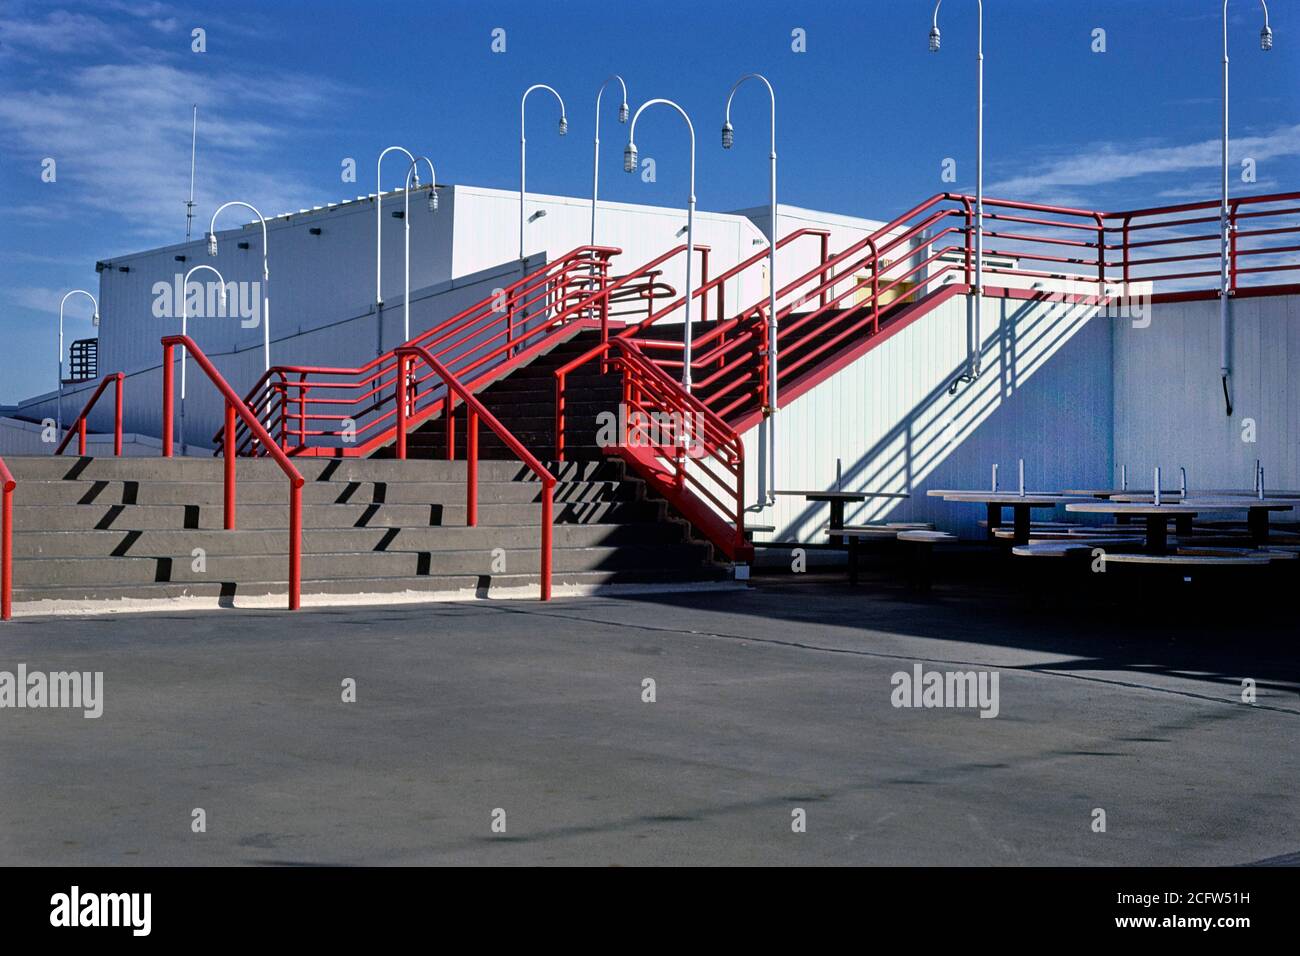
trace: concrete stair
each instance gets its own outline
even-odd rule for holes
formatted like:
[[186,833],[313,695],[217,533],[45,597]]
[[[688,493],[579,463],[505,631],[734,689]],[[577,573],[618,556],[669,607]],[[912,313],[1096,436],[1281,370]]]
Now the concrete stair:
[[[14,511],[14,602],[19,611],[61,610],[91,603],[193,597],[231,603],[243,598],[286,594],[288,567],[288,482],[273,461],[242,458],[238,463],[237,530],[223,531],[222,460],[17,457],[5,459],[18,482]],[[479,473],[479,526],[465,527],[466,465],[462,460],[297,459],[304,478],[303,595],[343,596],[535,596],[539,581],[541,486],[517,461],[482,461]],[[558,591],[614,585],[662,586],[726,580],[728,569],[714,562],[711,546],[693,539],[685,522],[669,518],[665,502],[648,497],[643,483],[626,477],[620,461],[556,463],[553,585]]]

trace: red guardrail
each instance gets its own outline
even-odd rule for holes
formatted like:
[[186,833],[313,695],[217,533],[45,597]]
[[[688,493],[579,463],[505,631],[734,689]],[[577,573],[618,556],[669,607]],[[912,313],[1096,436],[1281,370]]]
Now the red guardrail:
[[[737,320],[723,321],[724,286],[726,282],[755,266],[768,261],[768,251],[763,249],[712,279],[703,281],[693,292],[692,296],[701,300],[701,314],[707,313],[707,296],[712,291],[718,304],[718,321],[710,331],[694,341],[697,348],[708,345],[734,327]],[[568,375],[577,369],[600,358],[603,369],[609,352],[609,337],[603,334],[601,343],[555,370],[556,388],[556,457],[563,461],[565,454],[566,406],[566,387]],[[616,338],[628,338],[643,332],[684,305],[684,294],[650,315],[640,323],[626,328],[617,334]],[[820,238],[821,259],[825,262],[829,233],[825,230],[801,227],[776,242],[779,249],[805,236],[815,236]],[[641,268],[652,268],[668,257],[685,248],[681,245]]]
[[[244,400],[270,433],[275,433],[279,447],[294,454],[364,455],[392,440],[395,426],[397,361],[395,348],[357,368],[283,365],[270,368],[251,388]],[[590,306],[587,300],[562,308],[576,283],[606,285],[609,259],[620,251],[614,247],[582,246],[543,268],[536,270],[415,337],[402,346],[422,345],[468,385],[539,344]],[[240,454],[264,454],[246,429],[239,429]],[[602,309],[598,319],[604,325],[609,319]]]
[[4,525],[0,532],[0,620],[9,620],[12,615],[13,546],[12,542],[13,524],[13,494],[17,483],[1,457],[0,459],[0,521]]
[[640,352],[629,339],[615,339],[609,365],[622,375],[619,445],[606,450],[622,456],[733,561],[749,561],[753,548],[744,538],[744,442],[726,423]]
[[[552,558],[553,497],[556,479],[527,449],[444,365],[424,347],[412,345],[400,347],[396,350],[398,362],[397,392],[407,398],[397,403],[396,458],[404,460],[406,455],[408,423],[422,398],[429,398],[435,390],[431,387],[421,394],[416,380],[411,379],[413,360],[423,361],[441,381],[445,389],[460,397],[466,406],[467,526],[477,526],[478,423],[481,418],[532,472],[540,478],[543,487],[542,500],[540,574],[541,600],[546,601],[551,598]],[[449,447],[454,453],[454,440],[451,428],[451,408],[448,404],[448,425]]]
[[[78,439],[78,454],[84,457],[86,453],[87,423],[88,415],[109,383],[114,383],[115,392],[114,456],[122,456],[123,432],[123,390],[125,375],[121,371],[104,377],[74,422]],[[70,428],[54,451],[54,455],[61,455],[72,437],[73,432]]]
[[224,528],[232,531],[236,526],[236,448],[235,435],[236,417],[243,420],[250,431],[279,465],[290,482],[289,521],[289,610],[297,610],[300,605],[302,534],[302,490],[305,480],[282,450],[276,444],[248,407],[189,336],[173,335],[162,338],[163,354],[163,394],[162,431],[163,457],[173,457],[173,360],[175,347],[179,346],[187,351],[225,399],[224,486]]
[[[1155,302],[1218,297],[1217,269],[1203,269],[1205,262],[1218,262],[1218,230],[1205,227],[1219,217],[1186,215],[1219,206],[1213,201],[1114,213],[988,198],[984,199],[985,293],[999,294],[1019,288],[1048,294],[1061,291],[1099,303],[1140,292]],[[975,197],[946,193],[932,197],[777,289],[778,340],[782,357],[777,363],[778,385],[784,388],[844,348],[875,334],[892,313],[955,281],[967,292],[975,285]],[[692,366],[693,393],[724,419],[739,423],[768,412],[767,302],[765,298],[694,339]],[[1300,245],[1280,244],[1273,237],[1300,234],[1300,192],[1231,199],[1230,295],[1292,288],[1265,284],[1300,269]],[[623,331],[660,367],[680,375],[682,342],[647,336],[651,318]],[[557,396],[557,437],[562,444],[562,385]],[[557,382],[583,362],[576,361],[557,371]]]

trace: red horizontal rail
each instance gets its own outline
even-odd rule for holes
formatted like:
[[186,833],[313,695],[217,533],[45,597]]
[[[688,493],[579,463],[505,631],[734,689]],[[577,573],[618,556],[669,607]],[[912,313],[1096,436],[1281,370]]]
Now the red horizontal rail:
[[[112,383],[115,387],[114,456],[122,456],[123,434],[123,391],[125,375],[121,371],[104,377],[73,423],[78,437],[78,454],[84,457],[86,453],[87,417],[108,385]],[[54,451],[54,455],[61,455],[72,437],[73,432],[70,428]]]

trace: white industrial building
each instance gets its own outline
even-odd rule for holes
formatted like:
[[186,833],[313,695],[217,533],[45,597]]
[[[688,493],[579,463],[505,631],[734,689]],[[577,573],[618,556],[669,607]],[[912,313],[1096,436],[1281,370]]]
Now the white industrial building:
[[[403,341],[406,228],[400,215],[408,205],[401,190],[381,194],[383,306],[376,305],[376,196],[281,214],[267,221],[271,363],[357,366]],[[188,331],[241,395],[264,370],[263,330],[256,317],[258,298],[247,290],[262,277],[262,235],[259,221],[218,232],[218,255],[209,257],[205,237],[98,262],[100,315],[98,362],[99,373],[119,371],[126,373],[125,430],[157,437],[160,427],[160,337],[181,331],[175,292],[190,267],[209,264],[244,292],[230,294],[224,315],[188,319]],[[526,262],[518,261],[518,192],[463,185],[441,185],[437,212],[429,211],[428,185],[410,193],[410,319],[412,335],[519,278],[523,274],[590,241],[591,199],[533,194],[527,195]],[[684,209],[601,201],[597,215],[597,244],[623,250],[612,262],[612,273],[633,269],[685,240]],[[767,210],[728,213],[696,212],[695,245],[707,248],[712,275],[764,248]],[[803,225],[829,230],[832,248],[858,240],[882,223],[782,206],[782,233]],[[211,392],[197,387],[188,401],[195,443],[220,426],[220,404]],[[748,273],[726,286],[726,312],[759,299],[767,291],[761,278]],[[22,401],[11,413],[29,421],[55,417],[55,390]],[[802,243],[777,259],[780,270],[810,269],[818,254],[816,243]],[[64,386],[64,420],[77,415],[94,381]],[[203,307],[221,311],[214,274],[203,269],[189,280],[204,285]],[[663,280],[680,292],[685,285],[683,256],[664,264]],[[110,408],[97,408],[91,419],[92,431],[111,427]]]
[[[774,478],[778,488],[841,487],[913,496],[870,499],[850,510],[850,520],[901,518],[935,521],[965,532],[974,531],[977,512],[924,496],[924,487],[971,487],[986,482],[992,462],[1011,470],[1023,458],[1033,487],[1108,486],[1122,464],[1135,475],[1196,461],[1195,484],[1210,487],[1248,486],[1256,459],[1268,461],[1270,481],[1285,488],[1300,485],[1300,395],[1288,369],[1300,364],[1300,301],[1293,293],[1237,301],[1232,331],[1238,416],[1225,418],[1217,392],[1218,306],[1212,301],[1158,303],[1143,328],[1108,316],[1104,303],[990,296],[976,309],[975,297],[964,293],[943,303],[781,407]],[[396,191],[277,216],[268,222],[271,362],[355,367],[403,342],[406,222],[400,217],[408,197]],[[590,240],[590,199],[530,194],[525,205],[527,260],[518,258],[518,192],[445,184],[432,212],[426,185],[410,194],[410,326],[413,335]],[[125,372],[127,453],[153,453],[161,430],[161,336],[181,331],[177,314],[157,315],[160,289],[177,289],[186,270],[206,263],[241,288],[262,278],[262,226],[256,222],[218,232],[219,254],[210,257],[204,238],[99,262],[99,373]],[[628,272],[684,241],[686,215],[680,208],[601,202],[596,219],[597,244],[619,248],[610,274]],[[256,297],[243,294],[242,315],[190,318],[189,332],[240,394],[259,377],[265,361]],[[754,523],[772,524],[779,540],[820,540],[825,512],[796,497],[770,499],[766,430],[752,423],[741,430],[746,450],[746,481]],[[768,209],[731,212],[697,212],[695,245],[707,248],[712,276],[765,249]],[[826,230],[832,254],[883,227],[880,221],[781,206],[780,235],[802,228]],[[12,419],[0,429],[0,454],[38,452],[32,423],[55,416],[53,390],[5,411]],[[202,454],[221,423],[221,400],[202,381],[188,395],[190,454]],[[766,265],[725,284],[723,311],[728,317],[767,295]],[[777,256],[778,285],[816,265],[823,253],[816,239],[782,248]],[[1043,292],[1069,287],[1068,268],[1055,279],[999,278],[999,285]],[[1240,417],[1263,408],[1270,425],[1249,445],[1241,441]],[[382,200],[382,305],[375,303],[376,202]],[[66,386],[62,417],[72,420],[94,382]],[[976,348],[982,357],[982,377],[955,392],[951,386]],[[685,284],[682,255],[665,263],[662,279],[680,293]],[[896,270],[924,257],[927,247],[910,243],[890,264]],[[111,429],[111,408],[104,406],[91,416],[91,431]],[[213,274],[199,271],[192,281],[207,283]]]

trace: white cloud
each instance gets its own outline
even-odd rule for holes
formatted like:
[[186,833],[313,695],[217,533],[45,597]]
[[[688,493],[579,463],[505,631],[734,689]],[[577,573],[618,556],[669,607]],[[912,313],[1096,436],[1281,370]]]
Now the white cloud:
[[[42,54],[41,69],[29,72],[26,88],[11,89],[0,100],[0,145],[34,163],[47,155],[58,162],[58,183],[43,191],[6,211],[31,221],[63,219],[72,211],[94,210],[109,218],[114,244],[175,240],[189,188],[191,107],[199,107],[196,203],[199,214],[230,198],[245,198],[269,215],[318,201],[282,159],[297,132],[307,129],[342,93],[330,79],[260,69],[255,80],[239,68],[198,72],[181,68],[186,58],[150,48],[144,40],[166,43],[142,20],[111,27],[85,15],[56,11],[39,20],[0,19],[0,37]],[[97,53],[113,61],[83,64],[64,56],[100,25],[116,43],[122,30],[132,32],[129,48],[96,47]],[[120,248],[100,249],[99,255],[118,254]]]
[[[1219,168],[1221,161],[1221,141],[1214,139],[1186,145],[1099,143],[1073,149],[1069,155],[1048,159],[1024,174],[1005,179],[992,185],[989,189],[997,194],[1033,199],[1069,188],[1107,186],[1147,176],[1181,176]],[[1247,156],[1261,163],[1275,159],[1300,156],[1300,125],[1281,127],[1269,134],[1237,137],[1231,141],[1230,159],[1234,165]]]

